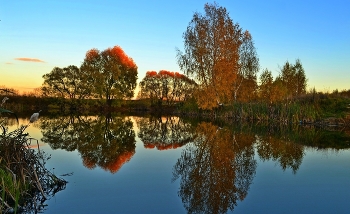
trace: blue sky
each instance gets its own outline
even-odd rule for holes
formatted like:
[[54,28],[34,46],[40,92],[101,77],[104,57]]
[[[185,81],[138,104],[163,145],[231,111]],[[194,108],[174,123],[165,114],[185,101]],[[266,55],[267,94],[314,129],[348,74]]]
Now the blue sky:
[[[212,3],[215,1],[190,1],[186,0],[168,1],[155,0],[151,1],[109,1],[33,0],[29,1],[11,0],[0,0],[0,86],[4,85],[25,91],[39,86],[43,83],[42,75],[51,71],[55,66],[64,67],[71,65],[80,65],[84,58],[86,51],[92,48],[101,50],[118,45],[122,47],[128,56],[133,58],[138,67],[139,82],[149,70],[161,70],[180,71],[176,61],[176,47],[183,50],[183,40],[182,36],[195,11],[204,13],[203,7],[206,2]],[[261,70],[266,68],[272,71],[273,75],[277,77],[279,69],[287,60],[293,63],[299,58],[304,66],[308,80],[308,88],[315,88],[319,91],[326,91],[350,89],[350,1],[344,0],[303,1],[299,0],[291,1],[276,0],[270,1],[251,1],[217,0],[218,5],[226,7],[233,21],[239,23],[242,29],[249,30],[253,37],[260,61]]]

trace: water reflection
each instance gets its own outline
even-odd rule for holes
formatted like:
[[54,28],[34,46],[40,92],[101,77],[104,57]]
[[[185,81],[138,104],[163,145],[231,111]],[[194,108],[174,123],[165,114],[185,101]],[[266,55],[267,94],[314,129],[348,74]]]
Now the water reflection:
[[41,122],[41,128],[43,136],[41,141],[49,144],[52,149],[64,149],[68,151],[72,151],[77,150],[81,155],[84,166],[92,169],[98,166],[113,173],[117,172],[123,164],[131,159],[135,152],[136,145],[135,134],[132,121],[129,119],[118,117],[114,117],[98,116],[94,117],[82,116],[71,116],[67,117],[62,117],[51,119],[43,119]]
[[182,146],[193,140],[194,136],[194,132],[193,128],[191,124],[184,121],[178,117],[152,117],[148,118],[145,117],[136,119],[139,130],[138,136],[144,144],[144,147],[150,149],[156,148],[159,150],[174,149]]
[[292,169],[293,173],[296,173],[300,166],[304,155],[304,148],[302,145],[291,142],[287,140],[283,140],[269,135],[259,136],[256,144],[257,152],[261,160],[265,161],[272,160],[278,162],[282,169],[285,170],[288,168]]
[[233,133],[226,128],[222,129],[210,123],[203,122],[199,124],[196,130],[197,137],[194,140],[193,144],[189,144],[182,153],[174,167],[173,174],[173,180],[181,178],[179,194],[188,213],[226,213],[228,209],[233,210],[238,200],[243,200],[246,196],[255,174],[257,163],[254,157],[254,149],[253,145],[255,138],[251,135]]
[[[302,163],[305,153],[305,148],[310,147],[321,149],[327,148],[338,149],[349,148],[350,138],[346,131],[340,132],[300,126],[290,127],[256,126],[249,124],[223,124],[219,126],[212,122],[190,122],[178,117],[140,117],[132,119],[137,123],[138,131],[137,135],[144,144],[144,148],[161,150],[172,149],[183,147],[179,158],[173,168],[173,181],[180,180],[178,194],[182,201],[184,206],[188,213],[225,213],[229,210],[233,211],[238,202],[246,198],[256,173],[258,158],[262,161],[273,161],[283,170],[290,170],[293,174],[297,173]],[[70,116],[50,119],[46,118],[41,119],[40,127],[43,135],[42,141],[49,144],[54,149],[63,149],[69,151],[77,150],[81,156],[84,166],[90,168],[100,167],[112,173],[116,172],[135,155],[135,132],[132,121],[126,117],[96,116]]]

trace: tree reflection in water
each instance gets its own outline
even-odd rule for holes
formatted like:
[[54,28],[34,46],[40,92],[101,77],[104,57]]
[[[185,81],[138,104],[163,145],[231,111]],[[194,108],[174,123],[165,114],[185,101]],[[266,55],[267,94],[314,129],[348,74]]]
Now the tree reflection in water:
[[229,210],[233,211],[238,201],[244,200],[247,194],[256,172],[257,162],[254,158],[255,150],[263,162],[264,161],[270,160],[278,162],[283,170],[290,168],[294,174],[298,170],[304,155],[304,146],[293,142],[287,138],[279,136],[274,136],[268,133],[263,133],[257,134],[251,129],[244,129],[234,126],[222,128],[207,122],[202,122],[196,127],[193,142],[186,145],[173,170],[173,181],[180,179],[180,188],[178,193],[181,198],[188,213],[225,213]]
[[[225,213],[229,210],[233,210],[237,203],[245,199],[256,172],[257,163],[255,159],[255,151],[263,161],[271,160],[278,162],[283,170],[290,169],[296,174],[304,155],[304,145],[294,143],[301,140],[306,143],[309,135],[299,132],[297,137],[290,131],[269,132],[256,130],[252,127],[245,128],[244,126],[236,127],[232,125],[221,128],[210,122],[202,122],[197,125],[193,125],[177,117],[169,117],[149,118],[135,118],[139,129],[138,137],[142,140],[145,148],[156,148],[160,150],[175,148],[186,145],[173,169],[173,181],[180,179],[179,194],[188,213]],[[131,159],[135,152],[136,143],[132,120],[120,117],[90,116],[71,116],[52,119],[42,118],[40,127],[43,135],[42,142],[47,143],[54,149],[64,149],[68,151],[77,150],[81,155],[84,165],[91,169],[98,166],[113,173],[117,172],[123,164]]]
[[279,162],[280,165],[283,170],[285,170],[290,167],[295,175],[301,164],[304,154],[304,146],[287,140],[283,140],[269,136],[261,136],[257,141],[257,152],[260,158],[264,161],[271,160]]
[[123,164],[130,160],[134,154],[136,145],[135,134],[132,121],[130,119],[126,119],[119,117],[111,117],[99,116],[95,117],[72,116],[68,117],[61,117],[53,119],[45,119],[41,121],[41,126],[43,137],[41,141],[50,145],[52,149],[64,149],[68,151],[72,151],[76,150],[80,153],[83,160],[83,164],[88,168],[92,169],[98,166],[113,173],[117,172]]
[[156,117],[147,118],[138,118],[137,123],[140,130],[138,136],[144,144],[144,147],[150,149],[156,148],[159,150],[174,149],[182,146],[192,141],[194,137],[192,125],[183,121],[183,120],[178,117],[164,117],[154,118]]
[[226,213],[228,209],[233,210],[238,200],[243,200],[246,196],[255,174],[257,163],[254,157],[254,149],[253,145],[255,140],[254,135],[236,134],[225,128],[221,130],[218,126],[204,122],[199,124],[196,130],[197,136],[192,144],[188,144],[182,153],[173,170],[173,181],[181,177],[179,195],[181,197],[185,207],[189,213]]

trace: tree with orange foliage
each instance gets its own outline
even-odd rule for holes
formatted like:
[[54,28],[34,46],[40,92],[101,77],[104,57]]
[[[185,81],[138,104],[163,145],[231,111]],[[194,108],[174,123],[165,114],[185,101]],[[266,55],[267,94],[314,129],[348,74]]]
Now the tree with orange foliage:
[[206,3],[204,7],[205,15],[196,12],[183,35],[184,41],[184,53],[177,49],[177,58],[180,68],[184,71],[186,75],[193,75],[199,85],[198,90],[194,94],[199,107],[203,109],[212,109],[235,100],[239,93],[246,95],[257,89],[256,78],[256,74],[259,68],[259,64],[251,34],[247,31],[243,32],[238,23],[233,23],[225,7],[219,7],[216,3],[212,4]]
[[87,52],[84,61],[81,66],[81,70],[90,73],[94,81],[93,88],[94,86],[94,92],[96,96],[106,99],[106,103],[110,106],[113,99],[118,99],[129,98],[133,97],[136,86],[137,76],[137,67],[132,58],[126,55],[122,48],[118,46],[114,46],[113,48],[108,48],[102,52],[96,49],[92,49]]
[[140,98],[150,98],[152,103],[160,108],[164,100],[168,105],[172,105],[178,101],[183,101],[187,99],[193,91],[196,85],[195,82],[184,75],[177,72],[173,72],[162,70],[157,73],[156,71],[148,71],[143,79],[140,83]]
[[239,49],[241,44],[242,30],[239,25],[234,23],[224,7],[219,7],[216,3],[212,4],[206,3],[204,7],[205,15],[196,12],[183,35],[184,41],[184,53],[178,49],[177,54],[178,63],[181,69],[188,75],[193,75],[199,84],[198,92],[195,95],[197,102],[202,109],[212,109],[223,103],[226,103],[233,98],[233,92],[232,87],[236,79],[239,68]]

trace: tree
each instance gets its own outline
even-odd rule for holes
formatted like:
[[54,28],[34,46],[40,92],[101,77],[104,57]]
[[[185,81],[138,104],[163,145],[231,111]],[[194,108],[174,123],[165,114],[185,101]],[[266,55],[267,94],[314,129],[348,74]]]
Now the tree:
[[160,102],[161,104],[162,100],[162,89],[161,84],[157,75],[157,72],[155,71],[148,71],[146,74],[146,75],[140,83],[140,91],[139,93],[141,94],[140,98],[150,98],[152,104],[156,104]]
[[184,53],[177,49],[177,54],[178,64],[185,74],[194,76],[199,85],[199,90],[196,94],[197,101],[200,107],[204,109],[211,109],[219,105],[232,99],[232,86],[236,80],[239,69],[240,52],[239,48],[242,43],[242,31],[238,24],[234,24],[225,8],[220,7],[216,4],[210,4],[208,3],[204,5],[205,15],[195,12],[191,21],[187,29],[183,35],[184,41]]
[[126,55],[122,48],[118,46],[114,46],[113,48],[109,48],[101,52],[96,49],[92,49],[87,52],[83,63],[82,64],[81,69],[85,72],[90,73],[93,79],[93,83],[94,93],[101,98],[106,99],[106,103],[110,106],[113,99],[118,99],[129,98],[133,97],[137,79],[137,67],[132,58]]
[[164,101],[169,105],[173,105],[177,101],[183,101],[187,99],[192,93],[196,84],[195,82],[184,75],[177,72],[173,72],[162,70],[157,73],[156,71],[148,71],[143,79],[140,83],[140,92],[141,98],[150,98],[152,103],[157,105],[160,107]]
[[233,85],[234,100],[245,101],[250,101],[257,92],[257,74],[260,68],[259,61],[252,37],[249,31],[244,31],[242,38],[242,43],[239,49],[239,72],[235,81]]
[[282,68],[280,72],[280,76],[283,86],[286,88],[287,92],[287,98],[294,97],[306,93],[307,80],[305,74],[305,72],[299,59],[297,59],[295,65],[291,64],[287,61]]
[[280,78],[283,85],[286,88],[287,92],[287,96],[290,97],[294,96],[295,95],[294,86],[294,82],[295,72],[293,68],[293,65],[291,64],[287,61],[282,68],[280,72]]
[[280,101],[288,97],[288,90],[285,86],[283,81],[280,76],[277,76],[274,81],[273,83],[272,94],[272,102],[279,101]]
[[307,81],[304,68],[303,67],[299,59],[297,59],[295,65],[294,64],[295,75],[296,91],[296,95],[301,95],[306,93]]
[[0,88],[0,95],[4,96],[5,95],[18,95],[19,93],[19,91],[13,88],[9,88],[3,85],[1,85]]
[[260,88],[259,93],[260,91],[260,97],[263,101],[267,102],[272,103],[273,91],[273,77],[271,71],[270,71],[267,69],[265,69],[260,76]]
[[72,99],[83,99],[89,97],[91,93],[91,81],[89,81],[89,75],[84,72],[74,65],[69,66],[64,68],[55,67],[50,73],[43,75],[44,81],[42,88],[43,95],[48,96],[52,96],[65,98]]

